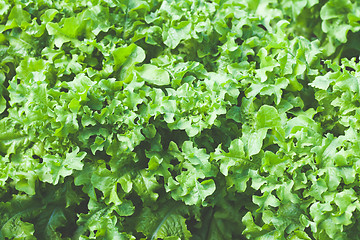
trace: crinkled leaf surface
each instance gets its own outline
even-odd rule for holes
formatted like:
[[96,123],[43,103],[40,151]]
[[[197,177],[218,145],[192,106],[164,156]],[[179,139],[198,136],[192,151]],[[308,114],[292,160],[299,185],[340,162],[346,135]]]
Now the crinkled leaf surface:
[[1,0],[0,8],[0,239],[263,239],[358,239],[360,203],[358,194],[360,165],[359,54],[360,20],[359,1],[351,0],[256,0],[213,0],[128,0],[120,1],[98,0],[65,1],[55,0],[22,1],[17,0]]

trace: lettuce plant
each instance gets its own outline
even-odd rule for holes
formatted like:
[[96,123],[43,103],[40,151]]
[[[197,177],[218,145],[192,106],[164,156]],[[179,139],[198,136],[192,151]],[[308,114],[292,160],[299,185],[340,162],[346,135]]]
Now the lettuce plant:
[[221,239],[359,239],[360,223],[359,179],[360,167],[360,73],[359,54],[360,6],[357,0],[241,0],[81,0],[77,1],[39,0],[34,1],[2,0],[0,9],[0,239],[192,239],[196,240]]

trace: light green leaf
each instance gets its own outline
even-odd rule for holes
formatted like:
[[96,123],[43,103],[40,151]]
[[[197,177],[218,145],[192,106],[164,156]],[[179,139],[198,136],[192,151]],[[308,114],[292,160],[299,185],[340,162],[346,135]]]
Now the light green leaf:
[[277,110],[273,106],[265,105],[263,106],[261,106],[256,116],[256,123],[255,121],[256,126],[258,129],[265,128],[271,128],[280,127],[281,125],[281,120]]
[[236,139],[231,142],[228,153],[224,152],[219,146],[211,156],[211,157],[219,162],[220,162],[220,171],[224,176],[228,176],[228,172],[230,168],[237,165],[242,166],[246,165],[250,165],[254,164],[252,162],[247,160],[245,157],[244,145],[241,139]]
[[170,84],[170,79],[169,75],[167,71],[157,67],[155,65],[149,64],[145,64],[140,67],[136,69],[141,79],[145,80],[147,83],[159,86],[161,86]]
[[1,95],[0,96],[0,114],[5,111],[6,107],[6,103],[7,103],[6,99]]
[[280,202],[278,198],[277,198],[273,195],[268,192],[264,192],[262,196],[253,196],[253,202],[259,206],[261,210],[262,209],[265,209],[269,207],[269,206],[274,207],[278,207],[280,204]]
[[317,76],[313,82],[309,83],[309,85],[320,89],[327,90],[327,89],[329,86],[334,80],[333,78],[332,80],[328,74],[327,75],[321,76]]
[[263,145],[263,141],[265,138],[267,133],[267,129],[266,128],[262,128],[254,132],[249,134],[249,138],[247,140],[247,144],[248,154],[249,158],[251,156],[259,153]]
[[163,32],[162,36],[166,45],[172,49],[176,48],[181,41],[184,40],[189,39],[190,37],[191,23],[187,22],[181,22],[175,27],[171,27],[168,29],[164,29]]
[[116,70],[125,65],[129,67],[141,62],[145,59],[145,51],[140,47],[132,43],[130,45],[126,47],[122,47],[115,49],[112,53],[112,54],[114,58],[115,70]]
[[81,161],[85,158],[86,154],[85,152],[79,152],[79,147],[76,147],[72,152],[66,153],[66,157],[62,157],[57,155],[45,155],[42,166],[39,170],[39,177],[42,181],[50,183],[55,185],[60,181],[60,177],[64,177],[68,176],[72,174],[74,170],[82,170],[84,163]]

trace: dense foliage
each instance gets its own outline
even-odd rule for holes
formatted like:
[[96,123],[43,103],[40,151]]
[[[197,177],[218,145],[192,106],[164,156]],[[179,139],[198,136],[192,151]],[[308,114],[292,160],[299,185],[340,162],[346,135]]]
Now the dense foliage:
[[360,65],[357,58],[360,51],[360,3],[355,0],[69,0],[0,0],[0,239],[191,239],[198,240],[241,239],[360,239],[360,132]]

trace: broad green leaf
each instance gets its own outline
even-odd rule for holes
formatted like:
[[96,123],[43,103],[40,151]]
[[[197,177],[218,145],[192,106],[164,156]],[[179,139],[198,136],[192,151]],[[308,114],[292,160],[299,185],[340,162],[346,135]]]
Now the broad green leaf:
[[170,28],[166,29],[163,30],[162,36],[165,44],[172,49],[176,48],[182,40],[184,40],[189,39],[190,35],[191,25],[191,23],[184,21],[185,22],[181,22],[175,27],[171,26]]
[[151,84],[159,86],[167,85],[170,84],[170,79],[169,75],[167,71],[157,67],[151,64],[145,64],[140,67],[136,69],[141,79],[142,79],[148,83]]
[[149,239],[188,239],[191,237],[191,233],[187,228],[186,219],[183,215],[187,213],[188,210],[182,205],[176,205],[172,202],[162,205],[159,209],[155,210],[147,207],[143,208],[139,215],[134,217],[136,221],[136,227],[137,231],[141,232]]
[[250,133],[249,136],[247,144],[248,151],[248,155],[249,157],[251,156],[259,153],[263,145],[263,141],[265,138],[267,133],[267,129],[266,128],[262,128],[258,130],[257,129],[254,133]]
[[151,175],[150,175],[145,171],[141,171],[138,176],[134,179],[133,183],[133,187],[136,192],[142,197],[144,201],[156,201],[159,196],[159,194],[155,191],[159,186],[158,182],[156,180],[155,176]]
[[280,127],[281,125],[281,120],[276,108],[275,108],[271,106],[265,105],[261,107],[257,113],[256,118],[256,126],[258,129],[265,128],[269,128]]
[[145,54],[144,50],[140,47],[134,44],[130,44],[130,45],[126,47],[122,47],[115,49],[116,50],[112,52],[112,54],[114,58],[115,70],[119,69],[124,64],[129,66],[134,65],[137,63],[141,63],[145,58]]
[[24,28],[28,26],[31,18],[31,16],[28,12],[23,10],[21,5],[20,4],[16,4],[15,7],[14,5],[8,16],[8,20],[5,26],[5,30],[11,29],[17,27]]

